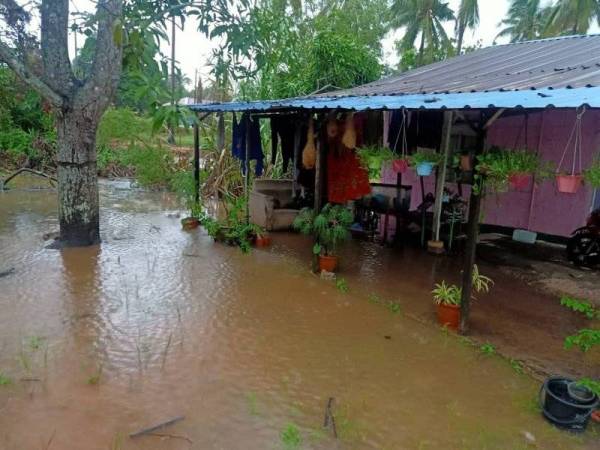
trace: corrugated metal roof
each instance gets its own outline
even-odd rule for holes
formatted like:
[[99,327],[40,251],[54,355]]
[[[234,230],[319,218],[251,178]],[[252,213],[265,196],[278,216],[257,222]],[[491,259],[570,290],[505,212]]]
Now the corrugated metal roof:
[[600,87],[575,89],[549,89],[517,91],[434,94],[417,94],[333,97],[303,98],[270,101],[236,102],[217,104],[202,104],[190,106],[192,110],[205,112],[278,111],[286,111],[298,109],[340,109],[357,110],[380,109],[475,109],[498,108],[544,108],[548,107],[565,108],[571,108],[585,105],[596,108],[600,108]]
[[424,93],[469,92],[555,88],[574,88],[600,86],[600,35],[588,35],[556,38],[487,47],[470,53],[452,58],[371,83],[350,89],[335,92],[335,96],[362,95],[390,95]]
[[591,107],[600,107],[600,35],[586,35],[555,38],[511,44],[492,46],[354,88],[312,96],[282,100],[192,105],[191,109],[197,111],[255,111],[303,109],[352,109],[356,110],[377,109],[446,109],[517,108],[542,108],[546,107],[569,108],[586,104]]

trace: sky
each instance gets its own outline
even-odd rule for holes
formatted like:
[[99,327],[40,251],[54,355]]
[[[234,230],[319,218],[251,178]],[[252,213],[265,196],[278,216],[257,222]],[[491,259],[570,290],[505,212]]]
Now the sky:
[[[176,58],[182,71],[190,80],[194,80],[196,72],[205,80],[209,79],[210,71],[208,63],[215,44],[198,32],[192,20],[187,20],[185,30],[178,30],[176,37]],[[510,0],[479,0],[480,8],[480,24],[474,31],[468,30],[465,35],[465,45],[473,45],[480,41],[483,46],[491,45],[500,30],[499,23],[507,14]],[[398,61],[394,46],[395,40],[402,36],[402,31],[398,30],[386,36],[383,42],[383,56],[384,62],[390,65],[395,65]],[[82,11],[92,11],[94,6],[91,0],[71,0],[71,5]],[[449,0],[450,7],[456,12],[461,0]],[[448,34],[453,35],[454,23],[448,23],[446,26]],[[162,49],[166,54],[170,53],[170,47],[169,43],[164,43]],[[73,35],[70,35],[71,57],[74,52],[74,42]],[[84,41],[84,36],[78,36],[78,44],[81,45]],[[598,26],[594,26],[589,32],[599,32]],[[507,39],[499,39],[496,43],[505,43]],[[546,0],[546,4],[551,0]]]

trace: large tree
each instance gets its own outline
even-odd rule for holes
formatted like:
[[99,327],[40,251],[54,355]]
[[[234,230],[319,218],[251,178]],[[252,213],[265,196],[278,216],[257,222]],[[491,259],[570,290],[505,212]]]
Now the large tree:
[[600,25],[600,0],[558,0],[556,4],[551,9],[551,13],[548,21],[547,28],[548,33],[555,35],[574,34],[586,34],[594,20]]
[[479,9],[478,0],[461,0],[456,18],[456,23],[455,28],[457,43],[457,54],[461,53],[463,45],[464,34],[466,30],[475,28],[479,23]]
[[120,79],[122,55],[122,45],[120,29],[123,4],[122,0],[98,0],[96,14],[97,44],[89,77],[84,81],[77,79],[73,72],[68,52],[69,0],[43,0],[39,7],[41,22],[39,49],[41,56],[41,68],[30,64],[37,54],[37,45],[33,44],[36,36],[27,36],[27,29],[32,14],[13,0],[0,0],[2,18],[13,33],[0,41],[0,61],[4,62],[25,82],[40,93],[54,108],[56,120],[58,149],[57,154],[57,165],[59,217],[61,241],[66,245],[89,245],[99,242],[99,208],[95,143],[97,127],[101,117],[113,98]]
[[503,27],[496,37],[496,39],[500,37],[509,37],[511,42],[516,42],[540,38],[544,35],[546,26],[550,12],[548,7],[543,8],[540,6],[541,0],[512,0],[508,12],[507,17],[501,21],[499,25]]
[[[454,20],[454,14],[447,2],[440,0],[395,0],[391,7],[391,24],[397,28],[406,27],[404,36],[401,41],[401,50],[406,51],[412,49],[415,43],[419,39],[417,59],[417,65],[421,65],[434,59],[435,53],[441,49],[451,47],[451,42],[443,26],[444,22]],[[428,60],[424,59],[427,53]]]

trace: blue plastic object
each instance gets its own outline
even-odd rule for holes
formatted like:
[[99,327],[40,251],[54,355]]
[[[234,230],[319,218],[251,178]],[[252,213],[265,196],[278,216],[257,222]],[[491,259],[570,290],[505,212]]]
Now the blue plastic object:
[[432,173],[434,165],[432,163],[428,162],[424,162],[417,165],[416,168],[417,175],[422,176],[430,176]]

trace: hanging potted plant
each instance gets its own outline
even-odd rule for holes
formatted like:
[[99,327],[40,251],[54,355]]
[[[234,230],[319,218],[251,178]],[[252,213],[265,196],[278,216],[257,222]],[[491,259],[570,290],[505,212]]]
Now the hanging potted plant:
[[[457,331],[460,321],[460,310],[462,294],[462,288],[455,285],[449,285],[443,280],[441,283],[435,285],[435,287],[432,291],[434,303],[436,304],[437,319],[439,324]],[[473,291],[476,293],[487,293],[493,284],[492,279],[479,273],[478,265],[474,265],[472,278],[473,282]]]
[[357,153],[363,167],[368,172],[369,180],[374,181],[378,181],[381,177],[383,164],[392,161],[397,157],[388,147],[370,146],[365,146],[357,149]]
[[597,157],[592,164],[588,169],[584,171],[584,176],[585,182],[591,186],[591,187],[596,189],[600,188],[600,157]]
[[439,163],[440,159],[440,155],[434,151],[429,149],[418,149],[415,153],[410,156],[410,165],[415,168],[418,176],[427,176],[431,175],[435,166]]
[[338,264],[337,248],[339,244],[349,239],[350,235],[349,228],[353,221],[353,215],[347,208],[341,205],[337,205],[327,204],[318,215],[311,208],[304,208],[295,219],[293,225],[294,229],[306,235],[313,235],[315,238],[315,244],[313,248],[313,253],[319,257],[319,267],[321,271],[334,272]]
[[401,140],[401,151],[400,158],[394,159],[392,162],[392,169],[397,173],[404,173],[409,168],[410,162],[407,152],[407,136],[406,127],[407,119],[405,110],[402,110],[402,120],[399,132],[395,143],[394,148],[397,149],[397,145],[399,140]]
[[[571,135],[566,145],[556,171],[556,176],[557,188],[559,192],[573,194],[577,193],[583,181],[581,160],[582,154],[582,119],[585,112],[585,107],[581,112],[577,112],[577,114]],[[572,164],[570,172],[563,172],[561,169],[568,151],[574,138],[572,157]],[[576,171],[577,162],[580,170]]]

